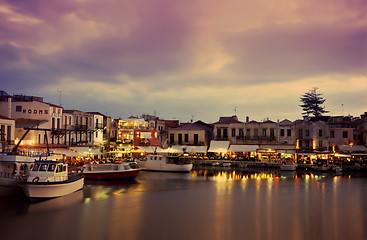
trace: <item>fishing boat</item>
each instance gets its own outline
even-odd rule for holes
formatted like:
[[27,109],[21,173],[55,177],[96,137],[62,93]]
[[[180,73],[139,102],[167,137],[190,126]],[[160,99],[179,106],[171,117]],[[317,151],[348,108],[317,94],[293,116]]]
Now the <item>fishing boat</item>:
[[297,166],[297,165],[294,160],[290,158],[291,159],[286,159],[280,166],[280,170],[285,171],[295,171]]
[[49,161],[51,160],[42,161],[36,160],[28,178],[22,178],[18,179],[18,184],[23,190],[25,195],[32,201],[42,200],[60,197],[64,196],[77,191],[83,188],[84,182],[84,176],[80,174],[68,173],[68,165],[64,163],[56,161]]
[[156,171],[181,172],[190,172],[192,169],[193,165],[191,159],[187,158],[187,157],[159,155],[147,155],[146,160],[142,162],[141,161],[142,166],[145,170]]
[[316,171],[319,171],[324,172],[329,170],[330,166],[328,164],[327,160],[321,159],[317,159],[316,164],[314,164],[311,168]]
[[82,169],[82,173],[86,180],[92,179],[95,180],[134,180],[139,173],[140,169],[137,163],[133,162],[122,162],[120,163],[95,164],[90,164],[90,163],[83,165]]
[[0,157],[0,197],[15,195],[23,193],[22,192],[17,183],[17,179],[22,178],[27,178],[30,174],[30,170],[35,161],[35,157],[24,155],[25,156],[19,155],[15,155],[1,154]]

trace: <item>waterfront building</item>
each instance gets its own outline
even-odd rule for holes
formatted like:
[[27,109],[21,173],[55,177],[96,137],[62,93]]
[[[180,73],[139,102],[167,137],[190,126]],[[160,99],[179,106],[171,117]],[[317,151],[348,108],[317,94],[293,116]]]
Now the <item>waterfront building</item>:
[[208,146],[212,137],[213,127],[199,120],[193,123],[189,123],[183,124],[180,127],[168,129],[169,139],[169,145],[181,145],[204,146]]
[[[38,146],[45,146],[48,141],[51,144],[58,144],[62,141],[56,130],[61,128],[62,120],[62,107],[52,104],[44,102],[42,97],[21,95],[10,95],[3,91],[0,91],[0,114],[6,116],[15,120],[16,129],[14,133],[15,143],[16,144],[25,132],[24,128],[38,128],[43,130],[31,131],[22,141],[23,145]],[[54,131],[45,131],[44,129],[52,130]]]
[[126,156],[134,156],[134,152],[138,149],[139,146],[154,146],[161,147],[160,143],[157,139],[157,134],[155,130],[149,128],[149,123],[142,118],[132,116],[126,119],[114,119],[111,129],[112,136],[111,141],[110,151],[112,150],[118,152],[119,156],[125,155]]
[[93,124],[94,130],[92,140],[94,148],[95,147],[97,147],[102,148],[105,143],[106,143],[107,139],[107,131],[109,130],[108,126],[110,121],[110,117],[104,115],[99,112],[89,112],[87,113],[92,114],[93,118]]
[[248,117],[245,124],[245,136],[244,140],[245,144],[259,144],[257,145],[266,144],[278,144],[278,123],[272,121],[268,119],[262,122],[252,121],[248,121]]
[[64,144],[70,146],[93,146],[93,142],[94,122],[93,114],[76,110],[64,110],[63,118],[65,122],[64,123],[64,127],[62,131],[59,131],[65,136]]
[[214,140],[223,141],[227,141],[227,140],[232,144],[242,144],[244,141],[244,130],[245,126],[244,123],[238,120],[237,116],[232,116],[230,117],[220,117],[219,121],[213,123],[214,127],[213,132],[214,136]]
[[284,144],[295,145],[296,141],[295,132],[295,127],[294,123],[287,119],[283,119],[285,120],[279,122],[278,125],[278,144]]
[[1,143],[0,151],[7,146],[15,145],[14,144],[15,137],[14,139],[15,133],[15,120],[2,115],[0,115],[0,145]]

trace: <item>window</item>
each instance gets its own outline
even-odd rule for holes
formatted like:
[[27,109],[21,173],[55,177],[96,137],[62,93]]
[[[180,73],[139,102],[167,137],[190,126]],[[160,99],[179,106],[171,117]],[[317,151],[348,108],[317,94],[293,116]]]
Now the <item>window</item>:
[[228,138],[228,129],[226,128],[224,129],[223,130],[223,138],[226,139]]
[[48,164],[41,164],[39,171],[46,171],[48,167]]
[[239,129],[239,137],[242,138],[244,137],[244,133],[243,129]]
[[22,106],[16,106],[16,112],[21,112],[22,110]]
[[307,129],[306,132],[306,137],[309,137],[310,135],[310,130]]
[[194,134],[194,145],[198,145],[198,134]]
[[233,128],[231,130],[231,136],[233,137],[237,136],[234,134],[236,134],[236,130],[237,129]]
[[64,120],[65,122],[65,128],[67,124],[67,117],[66,115],[64,119],[66,120]]
[[319,147],[322,147],[323,145],[322,140],[320,140],[319,143]]
[[55,118],[52,118],[52,129],[55,129]]
[[343,138],[348,138],[348,131],[343,131]]
[[285,129],[280,129],[280,136],[283,136],[281,137],[285,136]]
[[189,136],[190,135],[186,134],[184,135],[184,139],[186,143],[189,142]]
[[335,133],[332,129],[332,131],[330,131],[330,138],[335,138]]
[[[302,138],[303,136],[303,130],[301,129],[299,129],[299,138]],[[306,132],[307,132],[307,131],[306,130]]]
[[178,144],[182,144],[182,134],[178,134]]
[[291,131],[291,129],[287,129],[287,136],[292,136]]
[[273,138],[275,137],[275,130],[274,129],[270,129],[270,137]]
[[246,129],[246,135],[249,139],[250,137],[250,129]]
[[33,171],[38,171],[39,167],[39,164],[35,164],[32,170]]
[[221,138],[221,129],[217,129],[217,138]]
[[174,134],[171,133],[170,136],[170,144],[174,144]]
[[322,129],[319,129],[319,137],[322,137],[323,136],[323,132]]
[[265,137],[266,137],[266,129],[262,129],[262,136]]
[[46,171],[53,172],[55,169],[56,165],[55,164],[51,164],[48,166],[48,170]]

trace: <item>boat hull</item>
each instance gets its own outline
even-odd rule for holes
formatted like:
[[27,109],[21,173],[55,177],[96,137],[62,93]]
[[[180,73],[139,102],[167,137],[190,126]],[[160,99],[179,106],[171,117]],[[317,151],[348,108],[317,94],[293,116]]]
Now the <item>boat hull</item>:
[[75,179],[61,182],[20,182],[19,184],[23,190],[25,195],[32,200],[39,200],[55,198],[59,197],[64,196],[77,191],[83,188],[84,182],[84,176],[80,176]]
[[280,168],[280,170],[285,171],[295,171],[296,169],[296,165],[281,165]]
[[98,171],[90,172],[83,172],[83,174],[86,180],[130,180],[130,181],[134,180],[139,173],[140,171],[140,169],[132,169],[134,170],[118,171],[102,171],[96,172]]
[[184,164],[180,165],[174,164],[156,164],[148,162],[146,162],[144,168],[145,166],[145,170],[152,171],[156,171],[175,172],[189,172],[192,170],[193,164]]

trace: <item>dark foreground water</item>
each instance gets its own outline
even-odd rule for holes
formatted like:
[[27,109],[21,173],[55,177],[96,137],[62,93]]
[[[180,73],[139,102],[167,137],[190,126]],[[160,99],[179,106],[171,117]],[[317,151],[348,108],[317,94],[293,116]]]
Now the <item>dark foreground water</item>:
[[277,171],[240,172],[207,169],[184,174],[149,172],[141,172],[135,183],[107,182],[86,182],[84,189],[71,195],[35,204],[28,204],[23,197],[0,199],[0,239],[157,239],[226,239],[351,239],[367,239],[367,178],[360,176],[352,176],[348,175],[336,176],[328,174],[322,175],[311,173],[284,173]]

